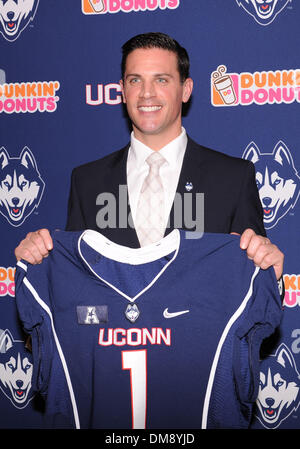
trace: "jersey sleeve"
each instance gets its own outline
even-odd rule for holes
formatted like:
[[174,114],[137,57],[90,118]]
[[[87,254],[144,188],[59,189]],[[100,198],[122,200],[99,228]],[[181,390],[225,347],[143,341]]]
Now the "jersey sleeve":
[[253,282],[253,290],[246,310],[245,317],[235,334],[234,350],[233,355],[234,378],[238,399],[246,417],[250,418],[253,403],[255,403],[258,393],[259,384],[260,356],[261,345],[265,339],[273,334],[280,323],[282,316],[282,304],[273,268],[266,270],[259,270]]
[[[32,380],[32,389],[39,392],[43,395],[47,395],[47,391],[53,353],[53,341],[51,329],[51,324],[47,312],[44,308],[48,300],[47,287],[42,286],[42,276],[39,276],[40,269],[22,261],[17,263],[15,278],[15,297],[18,314],[25,332],[31,336],[33,359],[34,360]],[[31,270],[35,272],[35,276],[31,276]],[[38,278],[41,282],[35,282]]]
[[[253,269],[253,265],[251,261],[246,264],[252,271],[251,281],[239,306],[232,316],[222,335],[222,345],[219,356],[211,393],[208,418],[208,428],[249,428],[252,417],[253,409],[258,393],[260,361],[260,350],[263,340],[273,334],[280,323],[282,312],[281,301],[273,268],[267,270]],[[228,364],[228,360],[233,361]]]
[[45,400],[45,415],[47,419],[47,423],[50,428],[74,428],[78,419],[77,412],[73,407],[74,401],[74,394],[67,365],[60,338],[57,333],[53,311],[55,307],[55,295],[53,291],[58,269],[55,262],[58,251],[57,240],[54,244],[54,248],[47,258],[43,260],[42,264],[34,265],[27,264],[22,261],[17,263],[15,279],[15,293],[17,309],[24,331],[30,335],[32,340],[33,365],[32,388],[43,396]]

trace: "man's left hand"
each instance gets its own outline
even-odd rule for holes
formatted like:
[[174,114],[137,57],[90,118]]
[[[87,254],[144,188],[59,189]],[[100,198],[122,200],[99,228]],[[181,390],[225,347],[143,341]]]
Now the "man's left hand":
[[[263,269],[267,269],[272,265],[275,271],[276,279],[279,280],[282,275],[283,271],[284,254],[282,253],[276,245],[272,244],[270,240],[266,237],[261,236],[256,234],[252,229],[246,229],[241,236],[240,241],[240,245],[241,249],[246,250],[248,258],[252,260],[256,266],[258,266]],[[239,235],[233,231],[232,234]]]

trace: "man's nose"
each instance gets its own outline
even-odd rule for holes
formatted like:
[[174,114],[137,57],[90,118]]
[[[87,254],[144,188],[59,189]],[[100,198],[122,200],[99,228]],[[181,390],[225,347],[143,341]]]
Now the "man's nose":
[[150,98],[154,96],[155,94],[155,90],[154,83],[151,81],[143,81],[142,86],[142,88],[140,92],[140,96],[144,98]]

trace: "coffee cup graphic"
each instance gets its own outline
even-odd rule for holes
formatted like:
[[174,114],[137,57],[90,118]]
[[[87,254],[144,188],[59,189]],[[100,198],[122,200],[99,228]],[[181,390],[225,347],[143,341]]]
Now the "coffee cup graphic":
[[219,66],[217,70],[218,71],[213,72],[212,75],[214,86],[217,91],[220,95],[224,103],[229,105],[235,103],[236,101],[236,97],[232,82],[230,75],[226,74],[226,67],[224,66]]
[[105,8],[104,0],[89,0],[89,2],[95,12],[98,13],[103,12]]

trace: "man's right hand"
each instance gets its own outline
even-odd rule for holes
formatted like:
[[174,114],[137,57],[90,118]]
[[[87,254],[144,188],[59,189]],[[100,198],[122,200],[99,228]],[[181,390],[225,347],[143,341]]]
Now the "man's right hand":
[[15,250],[15,255],[17,260],[22,259],[32,264],[38,264],[42,262],[43,258],[47,257],[50,251],[53,247],[53,242],[50,233],[47,229],[41,229],[34,232],[28,233],[25,239],[21,241],[19,245]]

